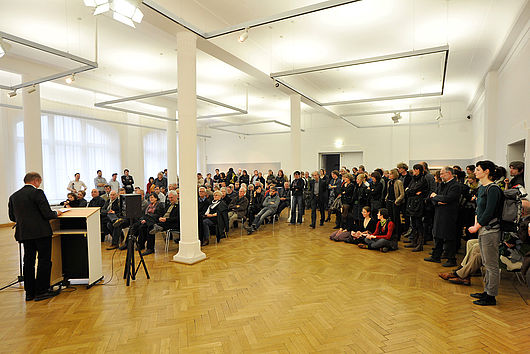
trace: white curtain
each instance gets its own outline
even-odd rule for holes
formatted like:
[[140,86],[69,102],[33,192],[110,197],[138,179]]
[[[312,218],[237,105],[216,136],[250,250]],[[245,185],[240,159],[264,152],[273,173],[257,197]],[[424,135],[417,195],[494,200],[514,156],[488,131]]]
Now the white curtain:
[[[96,176],[96,171],[101,169],[108,182],[113,172],[119,173],[121,169],[120,146],[119,135],[111,125],[102,123],[64,116],[43,115],[41,119],[43,159],[43,171],[44,189],[48,198],[52,202],[66,199],[68,181],[74,180],[74,174],[78,172],[89,190],[94,188],[93,180]],[[17,159],[16,163],[17,179],[22,178],[25,172],[24,161],[23,122],[18,122],[17,127],[17,144],[16,153]]]
[[156,180],[158,172],[162,171],[167,168],[167,133],[164,131],[153,131],[146,134],[143,139],[144,161],[144,175],[147,183],[149,177],[154,177]]

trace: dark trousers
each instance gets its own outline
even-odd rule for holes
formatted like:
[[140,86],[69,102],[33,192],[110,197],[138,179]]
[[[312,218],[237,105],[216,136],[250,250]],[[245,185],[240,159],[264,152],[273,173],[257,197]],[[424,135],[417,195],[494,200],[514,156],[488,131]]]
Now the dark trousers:
[[423,221],[423,225],[424,235],[425,241],[429,241],[433,240],[432,229],[433,231],[434,214],[434,210],[428,209],[427,208],[424,212]]
[[129,227],[131,221],[127,220],[123,220],[119,225],[115,226],[113,226],[112,231],[112,245],[118,245],[123,234],[122,231],[125,228]]
[[352,224],[350,214],[351,206],[348,204],[343,204],[342,208],[341,223],[341,228],[344,229],[350,230],[353,225]]
[[138,240],[139,248],[141,251],[145,247],[148,249],[154,250],[155,242],[155,235],[150,235],[149,232],[153,227],[153,224],[147,222],[145,223],[139,223],[138,228]]
[[320,214],[320,223],[324,223],[325,217],[325,203],[322,202],[317,196],[313,196],[311,200],[311,225],[315,226],[316,222],[316,214],[317,209],[319,210]]
[[395,201],[387,201],[386,203],[386,207],[389,213],[391,219],[394,223],[395,231],[394,229],[395,235],[398,235],[398,241],[401,229],[400,208],[400,206],[398,206],[393,202]]
[[442,254],[444,250],[449,262],[450,261],[456,261],[456,245],[457,239],[443,239],[434,237],[435,246],[433,250],[432,258],[437,259],[441,259]]
[[364,242],[368,245],[368,249],[376,250],[385,247],[392,248],[392,243],[390,240],[384,239],[371,239],[365,238]]
[[[23,271],[24,279],[24,286],[27,295],[34,296],[47,292],[50,287],[50,279],[52,263],[51,260],[51,255],[52,237],[44,237],[46,238],[41,238],[23,241],[24,249]],[[35,279],[35,261],[38,253],[38,260],[37,275]]]
[[421,234],[425,233],[424,232],[423,225],[423,220],[422,216],[411,216],[412,227],[413,231],[415,231]]
[[[300,224],[302,223],[302,218],[304,214],[304,208],[303,195],[299,195],[301,196],[293,196],[292,199],[292,203],[291,216],[290,223],[293,224],[296,222]],[[298,216],[297,214],[298,211]]]
[[277,210],[276,215],[280,215],[283,210],[284,209],[289,206],[290,202],[289,200],[283,200],[285,201],[280,201],[280,203]]

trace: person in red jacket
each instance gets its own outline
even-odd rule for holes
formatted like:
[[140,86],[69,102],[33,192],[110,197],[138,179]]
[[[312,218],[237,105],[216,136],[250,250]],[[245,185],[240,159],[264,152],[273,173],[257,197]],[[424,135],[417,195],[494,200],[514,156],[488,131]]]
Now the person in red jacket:
[[375,232],[365,237],[364,243],[358,244],[359,248],[370,249],[378,249],[383,252],[387,252],[393,249],[397,249],[397,243],[394,236],[394,230],[395,226],[393,222],[389,220],[389,211],[385,208],[381,208],[378,213],[377,216],[379,220],[376,226]]

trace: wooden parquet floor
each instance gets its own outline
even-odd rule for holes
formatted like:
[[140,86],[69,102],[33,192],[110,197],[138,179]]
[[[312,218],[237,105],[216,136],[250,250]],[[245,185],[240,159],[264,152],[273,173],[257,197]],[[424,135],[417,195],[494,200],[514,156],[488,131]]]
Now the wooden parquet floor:
[[[530,308],[523,299],[528,293],[519,294],[510,275],[503,278],[497,307],[474,306],[468,294],[482,290],[481,278],[473,278],[471,287],[454,285],[440,279],[436,274],[447,269],[423,260],[430,248],[417,254],[404,249],[384,254],[376,251],[362,250],[352,245],[330,241],[331,223],[312,231],[305,222],[302,226],[287,226],[284,216],[272,232],[272,225],[266,225],[253,235],[240,237],[239,230],[231,231],[231,237],[216,246],[215,241],[203,249],[209,258],[198,264],[190,266],[169,262],[177,247],[172,242],[169,254],[165,255],[163,241],[157,238],[157,254],[146,257],[151,279],[147,280],[142,271],[130,287],[126,287],[122,276],[126,252],[102,250],[105,280],[109,280],[113,264],[114,277],[110,283],[87,290],[83,286],[46,301],[25,303],[23,291],[15,287],[0,293],[0,352],[43,353],[85,352],[166,353],[189,352],[212,353],[303,353],[316,352],[339,353],[472,353],[485,352],[530,353]],[[18,248],[12,237],[12,230],[4,227],[0,232],[0,245],[4,255],[0,259],[0,280],[3,285],[17,276],[18,270]]]

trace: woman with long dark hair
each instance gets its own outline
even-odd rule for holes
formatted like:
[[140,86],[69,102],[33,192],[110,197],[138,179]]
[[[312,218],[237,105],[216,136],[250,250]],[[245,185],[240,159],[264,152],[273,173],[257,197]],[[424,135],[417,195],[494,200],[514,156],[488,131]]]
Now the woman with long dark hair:
[[413,248],[413,252],[423,251],[424,238],[423,217],[425,199],[428,195],[429,188],[428,183],[424,176],[424,169],[422,164],[415,164],[413,167],[413,176],[411,181],[405,191],[407,198],[407,213],[411,218],[411,225],[413,238],[409,245],[405,245],[406,248]]

